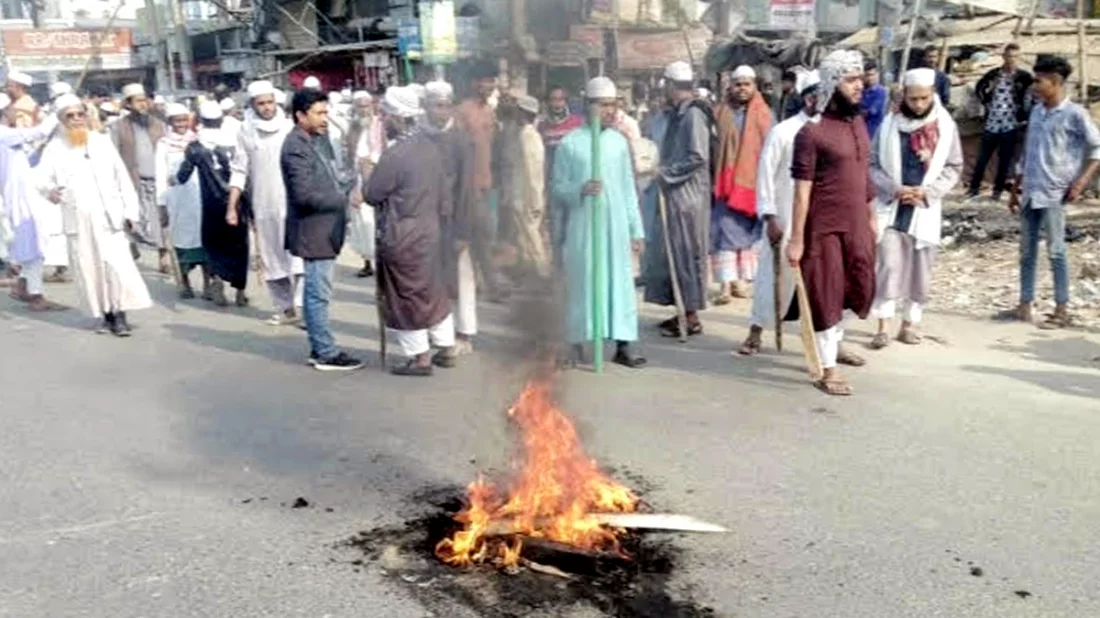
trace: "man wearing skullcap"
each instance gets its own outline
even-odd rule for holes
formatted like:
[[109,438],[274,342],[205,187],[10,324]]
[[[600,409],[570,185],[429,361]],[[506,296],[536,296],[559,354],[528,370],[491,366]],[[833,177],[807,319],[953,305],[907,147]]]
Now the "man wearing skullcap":
[[[820,79],[818,72],[802,69],[795,72],[794,91],[801,95],[801,107],[796,115],[776,125],[768,135],[760,159],[757,177],[756,201],[758,213],[763,222],[767,239],[762,243],[753,293],[749,335],[739,349],[738,354],[750,356],[760,352],[764,329],[774,327],[776,319],[784,320],[795,291],[791,267],[782,259],[779,273],[775,272],[775,254],[783,251],[791,233],[794,192],[794,179],[790,176],[796,136],[816,113],[817,90]],[[774,293],[777,276],[780,284],[780,306],[776,307]]]
[[837,363],[861,367],[867,361],[842,347],[844,313],[850,311],[864,318],[869,314],[874,294],[874,249],[877,226],[874,206],[875,188],[870,178],[870,142],[859,106],[863,88],[863,58],[859,52],[842,50],[830,53],[820,65],[821,84],[817,103],[820,119],[803,127],[796,138],[791,171],[796,184],[791,236],[786,251],[789,263],[802,269],[824,374],[815,386],[830,395],[851,395],[852,389],[837,370]]
[[305,78],[302,83],[302,88],[307,89],[320,91],[321,87],[321,83],[319,79],[315,76],[310,75]]
[[438,145],[418,127],[417,120],[423,113],[419,96],[407,87],[390,87],[383,100],[387,136],[392,140],[373,171],[366,188],[365,201],[377,207],[378,239],[378,284],[382,288],[385,326],[390,338],[408,361],[391,369],[395,375],[424,377],[432,375],[433,365],[446,368],[456,366],[454,324],[446,277],[441,261],[445,254],[442,246],[445,225],[452,215],[452,197],[447,192],[447,169]]
[[250,115],[237,135],[237,146],[230,164],[229,199],[226,220],[232,227],[241,225],[241,199],[245,188],[249,189],[251,217],[264,280],[276,311],[267,321],[274,326],[300,323],[301,280],[304,269],[302,260],[292,255],[286,248],[287,199],[280,163],[280,155],[285,140],[293,126],[275,103],[275,89],[269,80],[257,80],[248,85]]
[[895,316],[899,303],[904,303],[902,322],[896,340],[909,345],[920,344],[921,338],[917,331],[931,282],[933,264],[941,237],[943,199],[959,181],[964,165],[958,129],[950,113],[939,100],[935,92],[936,71],[926,68],[909,70],[903,77],[904,97],[898,111],[887,116],[873,145],[871,174],[877,191],[878,237],[875,302],[871,314],[878,319],[878,331],[872,341],[872,348],[881,349],[889,343],[889,323]]
[[170,131],[156,144],[156,181],[158,204],[167,218],[163,222],[169,226],[169,236],[180,268],[179,295],[181,299],[193,299],[195,294],[190,282],[190,272],[198,266],[202,272],[204,297],[210,294],[210,278],[206,264],[206,254],[202,242],[203,203],[199,178],[196,174],[182,184],[177,181],[176,176],[185,157],[186,148],[196,139],[195,132],[191,130],[191,114],[187,107],[177,102],[165,105],[165,115]]
[[719,139],[714,190],[715,200],[711,215],[711,251],[713,277],[722,288],[715,304],[728,304],[731,297],[746,298],[756,271],[756,251],[754,247],[760,237],[756,205],[756,175],[764,141],[774,122],[770,107],[756,87],[756,72],[750,67],[742,64],[732,73],[725,99],[717,105],[716,122]]
[[218,102],[223,114],[221,130],[226,140],[226,145],[235,146],[243,122],[239,118],[239,110],[235,101],[229,97],[225,97]]
[[39,112],[37,102],[28,94],[33,81],[31,76],[22,72],[10,72],[6,83],[5,91],[12,101],[6,111],[11,120],[12,126],[19,128],[28,128],[37,125]]
[[52,202],[60,205],[69,241],[70,262],[84,305],[94,317],[103,319],[97,332],[110,332],[119,337],[129,337],[131,332],[127,313],[152,306],[148,290],[129,251],[125,229],[136,224],[142,210],[128,171],[109,137],[86,129],[86,108],[77,96],[69,94],[58,98],[55,108],[63,126],[57,138],[50,141],[43,150],[37,170],[38,190]]
[[[641,252],[645,237],[639,208],[629,145],[624,135],[613,128],[618,107],[615,84],[604,76],[588,81],[585,92],[588,103],[599,108],[600,128],[596,136],[587,124],[567,135],[556,151],[551,183],[552,213],[552,241],[561,260],[566,290],[565,341],[572,346],[572,363],[584,359],[583,344],[592,341],[596,320],[601,320],[604,338],[617,342],[614,362],[632,368],[643,367],[647,362],[632,346],[638,339],[638,314],[633,272],[633,255]],[[602,306],[593,306],[597,279],[594,275],[592,212],[597,204],[602,214],[603,254],[594,259],[599,260]],[[594,139],[600,139],[599,181],[593,178],[592,144]]]
[[[658,181],[667,210],[667,228],[654,224],[655,234],[647,239],[645,255],[645,301],[663,306],[676,306],[670,262],[674,263],[686,318],[687,335],[698,335],[704,331],[697,312],[705,308],[709,243],[710,214],[713,202],[711,162],[712,136],[715,136],[713,114],[708,104],[695,98],[692,68],[687,62],[680,61],[670,64],[665,71],[665,97],[671,109],[665,136],[661,143]],[[662,335],[672,337],[680,336],[678,318],[673,317],[658,324]],[[666,251],[664,238],[667,232],[673,255],[671,259]]]
[[[112,131],[112,138],[124,163],[129,171],[132,183],[137,191],[141,207],[141,214],[131,231],[132,240],[157,248],[159,255],[159,271],[168,274],[170,267],[160,222],[162,218],[156,203],[155,166],[155,144],[166,134],[166,126],[164,122],[150,113],[151,102],[142,83],[132,83],[123,87],[124,106],[130,112],[115,122]],[[132,241],[131,250],[136,260],[139,255],[136,244]]]
[[362,201],[362,188],[382,153],[385,142],[382,117],[374,111],[373,98],[367,91],[357,91],[352,96],[353,103],[346,142],[346,158],[355,176],[357,187],[351,192],[352,209],[349,213],[348,230],[348,243],[363,260],[363,267],[356,273],[356,277],[365,278],[374,276],[373,262],[375,255],[375,209]]
[[518,251],[518,265],[521,271],[545,276],[549,274],[550,259],[543,241],[544,218],[546,214],[545,201],[545,149],[540,135],[534,125],[539,109],[538,100],[529,95],[522,95],[516,98],[514,114],[518,130],[513,155],[517,163],[511,185],[512,194],[509,199],[501,201],[513,205],[509,214],[513,219],[509,228],[512,232],[512,239]]

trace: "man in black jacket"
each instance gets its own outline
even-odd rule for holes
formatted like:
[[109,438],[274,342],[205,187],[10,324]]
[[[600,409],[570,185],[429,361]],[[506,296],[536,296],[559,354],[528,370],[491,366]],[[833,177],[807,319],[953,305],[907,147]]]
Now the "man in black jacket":
[[324,371],[343,371],[359,369],[364,364],[337,349],[329,326],[328,309],[331,294],[333,265],[343,245],[346,225],[349,183],[339,176],[333,161],[325,156],[319,142],[327,139],[328,117],[327,96],[319,91],[306,89],[295,93],[291,104],[296,127],[287,135],[282,148],[280,163],[287,194],[286,249],[304,260],[304,317],[311,349],[310,362],[316,369]]
[[985,115],[979,153],[969,185],[968,197],[975,198],[979,195],[982,179],[994,153],[998,155],[998,164],[992,196],[995,201],[999,200],[1007,182],[1010,166],[1023,133],[1022,128],[1029,114],[1028,93],[1033,81],[1032,75],[1026,71],[1018,68],[1021,47],[1015,43],[1010,43],[1005,46],[1003,54],[1004,63],[1001,68],[991,70],[981,78],[975,88],[976,95],[985,108]]

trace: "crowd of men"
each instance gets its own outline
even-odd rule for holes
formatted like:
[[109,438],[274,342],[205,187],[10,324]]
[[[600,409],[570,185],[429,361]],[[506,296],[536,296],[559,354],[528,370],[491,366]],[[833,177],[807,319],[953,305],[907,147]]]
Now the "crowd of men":
[[[723,76],[720,101],[709,101],[687,61],[672,63],[664,72],[661,97],[640,122],[625,111],[623,93],[605,76],[589,81],[582,97],[595,122],[571,111],[568,91],[552,87],[543,106],[532,96],[501,91],[492,66],[473,74],[471,96],[457,103],[452,85],[442,81],[389,87],[384,93],[324,93],[314,77],[288,99],[268,80],[249,83],[243,112],[229,99],[190,106],[151,99],[139,83],[122,89],[125,114],[105,124],[96,105],[55,84],[49,105],[40,107],[27,95],[28,75],[9,76],[0,157],[6,256],[14,296],[36,311],[60,308],[44,296],[43,281],[73,277],[102,332],[130,336],[128,313],[153,304],[136,264],[140,245],[157,249],[159,270],[175,277],[181,298],[242,307],[253,252],[275,310],[270,324],[300,326],[308,333],[309,363],[321,371],[353,370],[364,364],[337,347],[328,319],[335,261],[347,242],[363,261],[359,276],[377,278],[377,303],[385,338],[406,360],[390,368],[396,375],[429,376],[474,351],[479,291],[498,301],[523,284],[563,290],[563,365],[582,363],[595,332],[615,343],[614,362],[635,369],[647,364],[639,349],[638,285],[645,302],[674,308],[675,315],[655,325],[663,336],[684,338],[702,333],[705,307],[752,295],[750,330],[738,353],[759,354],[766,329],[800,316],[794,290],[803,284],[823,373],[816,387],[833,396],[852,393],[837,365],[862,366],[866,360],[844,345],[844,324],[851,314],[880,321],[871,348],[920,343],[919,327],[941,233],[943,200],[959,181],[964,167],[959,132],[945,104],[943,73],[931,67],[908,70],[895,99],[877,82],[877,68],[855,50],[829,53],[820,66],[789,71],[779,104],[762,94],[754,69],[743,65]],[[993,150],[1006,168],[1005,132],[1020,133],[1024,146],[1009,202],[1023,223],[1020,307],[1003,317],[1031,320],[1038,230],[1047,230],[1058,306],[1044,326],[1066,326],[1068,293],[1064,246],[1064,204],[1077,199],[1100,165],[1100,131],[1065,91],[1070,65],[1059,57],[1041,58],[1028,75],[1016,68],[1019,49],[1009,45],[1004,66],[977,87],[989,114],[973,194]],[[1007,171],[1000,171],[993,191],[1005,191]],[[201,272],[201,292],[191,284],[194,270]],[[901,312],[901,324],[894,336],[889,325]]]

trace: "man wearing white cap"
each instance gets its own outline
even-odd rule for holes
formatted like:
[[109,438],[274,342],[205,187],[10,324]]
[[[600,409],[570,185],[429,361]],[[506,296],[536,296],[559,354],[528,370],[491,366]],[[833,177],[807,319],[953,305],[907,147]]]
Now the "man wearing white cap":
[[319,79],[315,76],[310,75],[305,78],[302,83],[302,89],[318,90],[318,92],[321,88],[321,83]]
[[512,196],[506,203],[512,204],[511,214],[513,221],[511,227],[518,252],[519,265],[523,270],[543,276],[549,275],[550,259],[543,240],[544,219],[546,215],[545,196],[545,148],[541,137],[534,123],[538,116],[539,104],[537,99],[529,95],[522,95],[516,98],[516,118],[518,129],[516,157],[518,163],[515,176],[512,180]]
[[301,320],[298,309],[302,303],[302,290],[301,279],[304,269],[302,259],[292,256],[285,246],[286,217],[287,213],[286,191],[280,167],[280,156],[283,144],[293,125],[282,114],[275,101],[273,85],[269,81],[259,80],[249,84],[248,91],[252,113],[238,135],[238,144],[232,161],[227,221],[232,226],[240,225],[240,201],[243,193],[248,187],[257,248],[261,260],[263,278],[277,312],[268,320],[271,325],[296,324]]
[[231,97],[225,97],[218,103],[223,114],[222,121],[222,131],[227,141],[227,144],[236,145],[237,138],[242,126],[242,121],[238,118],[239,112],[236,102]]
[[[440,260],[443,255],[443,225],[451,215],[451,196],[447,194],[447,170],[442,154],[434,141],[417,128],[417,119],[423,114],[420,97],[407,87],[390,87],[383,100],[387,134],[392,140],[373,171],[365,192],[365,201],[377,207],[378,237],[378,283],[381,287],[383,314],[388,334],[408,361],[391,369],[395,375],[429,377],[434,365],[447,368],[455,366],[454,324],[446,279]],[[439,352],[431,356],[433,346]]]
[[193,299],[195,294],[189,280],[189,274],[196,267],[201,268],[203,277],[203,294],[207,297],[210,293],[206,256],[202,243],[202,218],[203,214],[201,189],[198,177],[194,175],[184,183],[178,183],[176,176],[185,156],[186,149],[196,138],[195,132],[191,130],[191,114],[187,107],[178,103],[166,104],[165,114],[170,130],[156,145],[156,180],[158,205],[167,216],[166,222],[170,227],[170,237],[180,268],[179,294],[182,299]]
[[[645,301],[663,306],[675,306],[671,266],[675,264],[686,320],[687,335],[699,335],[703,329],[697,312],[705,308],[707,261],[709,249],[709,223],[712,204],[711,151],[713,132],[713,116],[707,103],[695,99],[692,67],[688,63],[679,61],[671,64],[665,70],[665,94],[670,106],[669,125],[661,147],[658,181],[667,211],[667,229],[662,225],[654,225],[656,235],[647,239]],[[673,337],[681,335],[677,316],[660,323],[661,335]],[[664,234],[669,238],[673,255],[671,259],[665,249]]]
[[65,232],[69,237],[70,262],[85,305],[94,316],[103,318],[99,331],[126,337],[131,334],[127,312],[152,307],[151,297],[129,251],[125,228],[135,223],[140,213],[140,205],[128,171],[108,137],[88,130],[86,126],[86,108],[77,96],[70,94],[58,98],[56,112],[63,126],[58,138],[51,140],[44,149],[38,168],[39,190],[52,202],[61,206]]
[[874,248],[877,225],[874,206],[875,188],[869,177],[870,141],[860,110],[863,81],[863,58],[859,52],[840,50],[827,55],[820,67],[821,82],[817,108],[821,113],[820,119],[804,126],[796,138],[791,170],[796,185],[791,234],[786,251],[789,264],[802,270],[824,375],[814,386],[830,395],[851,395],[852,389],[837,370],[837,363],[861,367],[867,361],[842,347],[846,312],[867,317],[874,297]]
[[5,89],[12,102],[6,111],[11,121],[16,128],[28,128],[38,124],[38,105],[30,95],[29,90],[33,82],[32,77],[25,73],[16,71],[9,73]]
[[871,175],[877,191],[879,238],[876,274],[876,293],[872,313],[878,320],[878,331],[872,341],[872,348],[879,349],[889,344],[888,323],[894,318],[899,302],[904,302],[902,324],[897,336],[898,341],[912,345],[922,341],[917,331],[932,278],[932,267],[941,236],[943,199],[958,182],[963,168],[963,159],[959,134],[956,124],[935,94],[936,74],[932,68],[908,70],[903,79],[904,96],[898,112],[892,113],[885,118],[871,153]]
[[[589,104],[599,107],[600,133],[596,137],[588,124],[566,135],[556,151],[552,174],[551,191],[554,209],[553,241],[563,269],[566,289],[565,340],[572,346],[573,363],[583,359],[583,344],[593,340],[596,319],[602,322],[601,330],[604,338],[617,342],[613,362],[632,368],[641,368],[647,361],[631,347],[638,339],[638,315],[633,273],[633,255],[641,252],[645,237],[638,202],[629,143],[624,135],[613,128],[618,107],[615,84],[604,76],[588,81],[585,92]],[[592,208],[602,210],[603,255],[593,259],[593,225]],[[599,139],[600,153],[599,180],[593,179],[592,145],[594,139]],[[601,283],[603,306],[593,306],[597,279]],[[602,272],[598,278],[593,275],[597,266]]]
[[352,96],[353,103],[346,142],[346,158],[355,173],[357,185],[351,196],[353,209],[349,212],[348,231],[348,243],[363,259],[363,266],[355,275],[361,279],[374,276],[373,262],[375,251],[375,219],[373,207],[362,202],[362,190],[384,147],[384,134],[381,118],[374,111],[373,98],[367,91],[356,91]]
[[21,129],[0,126],[0,187],[2,194],[3,228],[11,230],[11,243],[7,258],[21,266],[20,277],[11,292],[13,298],[27,303],[31,310],[39,311],[62,308],[46,299],[43,293],[44,266],[64,267],[68,265],[67,247],[60,209],[42,197],[34,183],[34,173],[29,158],[36,143],[49,136],[57,125],[56,117],[48,117],[36,127]]
[[[780,259],[780,273],[775,272],[775,252],[781,255],[786,241],[790,236],[794,191],[794,181],[790,174],[796,135],[815,114],[817,87],[821,79],[817,72],[803,69],[794,72],[793,92],[802,97],[798,113],[776,125],[768,135],[760,159],[757,177],[756,197],[757,211],[764,224],[767,241],[761,244],[759,261],[754,285],[749,335],[738,351],[742,355],[751,356],[760,352],[764,329],[773,327],[776,319],[784,320],[794,294],[792,270]],[[776,308],[774,295],[777,275],[779,277],[780,305]]]
[[[131,231],[134,240],[157,248],[159,255],[159,268],[161,273],[169,273],[170,267],[160,222],[161,218],[156,202],[155,167],[155,144],[167,133],[164,122],[150,113],[151,103],[142,84],[133,83],[125,86],[122,91],[125,108],[130,112],[115,122],[112,131],[112,138],[123,161],[130,173],[132,183],[137,192],[141,206],[141,214]],[[136,260],[138,256],[136,245],[132,244],[131,250]]]
[[716,119],[719,141],[716,164],[715,199],[711,219],[712,266],[714,278],[722,288],[715,304],[727,304],[732,297],[745,298],[756,271],[756,245],[760,237],[756,199],[757,172],[764,141],[774,122],[770,107],[757,88],[755,70],[743,64],[733,71],[725,99],[717,107]]

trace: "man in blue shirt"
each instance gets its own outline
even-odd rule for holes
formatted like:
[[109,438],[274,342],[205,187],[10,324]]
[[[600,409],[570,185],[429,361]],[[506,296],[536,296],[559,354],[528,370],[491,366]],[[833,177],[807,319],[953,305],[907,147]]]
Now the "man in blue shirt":
[[1003,318],[1031,321],[1035,287],[1035,273],[1040,231],[1045,230],[1055,289],[1055,312],[1039,325],[1045,329],[1063,328],[1071,324],[1067,306],[1069,298],[1069,281],[1065,239],[1065,204],[1078,200],[1100,166],[1100,132],[1084,108],[1070,101],[1066,93],[1066,81],[1072,70],[1065,58],[1050,56],[1040,59],[1034,66],[1035,80],[1033,90],[1038,103],[1031,109],[1023,155],[1017,167],[1017,181],[1009,202],[1009,209],[1021,216],[1020,302],[1017,308],[1000,314]]
[[925,48],[923,55],[923,66],[932,69],[936,72],[935,90],[942,104],[945,108],[949,106],[950,102],[950,79],[945,72],[940,69],[940,50],[938,46],[934,45],[930,45]]
[[886,87],[881,84],[877,63],[871,59],[866,59],[864,63],[864,88],[860,105],[869,136],[873,140],[879,127],[886,115],[889,97]]

